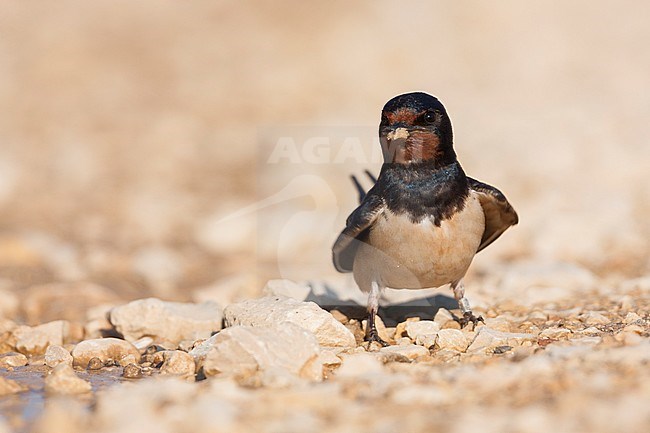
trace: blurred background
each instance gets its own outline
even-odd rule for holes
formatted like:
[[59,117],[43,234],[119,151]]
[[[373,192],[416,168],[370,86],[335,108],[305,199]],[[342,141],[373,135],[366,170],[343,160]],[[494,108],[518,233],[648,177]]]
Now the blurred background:
[[183,300],[222,290],[226,296],[253,296],[269,278],[310,279],[348,285],[350,276],[337,275],[330,263],[330,247],[358,199],[348,174],[379,170],[376,135],[382,104],[397,94],[418,90],[437,95],[446,106],[454,125],[457,154],[468,174],[501,188],[519,212],[521,223],[477,258],[471,274],[477,280],[492,268],[520,263],[570,263],[610,280],[638,277],[650,272],[650,49],[650,4],[642,1],[604,2],[582,1],[515,2],[320,2],[117,1],[1,2],[0,9],[0,289],[5,299],[22,296],[23,290],[46,283],[91,281],[103,287],[106,299],[152,296]]

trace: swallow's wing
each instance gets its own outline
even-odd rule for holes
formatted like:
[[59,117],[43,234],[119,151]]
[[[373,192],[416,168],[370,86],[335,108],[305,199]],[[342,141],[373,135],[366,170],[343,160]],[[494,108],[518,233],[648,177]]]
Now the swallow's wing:
[[351,213],[346,222],[346,226],[337,239],[332,248],[334,266],[340,272],[351,272],[353,265],[355,256],[359,245],[367,236],[367,232],[385,208],[385,203],[378,195],[374,194],[372,188],[364,198],[359,206]]
[[485,248],[500,236],[509,227],[518,223],[518,215],[501,191],[494,187],[471,178],[468,178],[470,189],[478,193],[478,197],[485,214],[485,229],[479,246],[477,252]]

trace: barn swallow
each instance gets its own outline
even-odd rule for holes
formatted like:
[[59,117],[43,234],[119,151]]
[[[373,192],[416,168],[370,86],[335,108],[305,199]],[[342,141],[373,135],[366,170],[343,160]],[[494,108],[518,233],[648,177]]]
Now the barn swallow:
[[396,289],[413,289],[434,288],[449,284],[462,312],[461,326],[482,321],[481,317],[474,316],[464,292],[463,279],[475,255],[494,241],[508,228],[518,223],[518,215],[503,194],[496,188],[466,176],[457,158],[453,145],[452,125],[445,108],[437,98],[425,93],[417,92],[397,96],[387,102],[382,111],[379,133],[384,161],[379,175],[371,189],[360,197],[360,204],[348,217],[345,227],[332,247],[334,265],[339,272],[352,272],[360,289],[369,294],[367,340],[387,345],[378,335],[375,324],[380,295],[386,287]]

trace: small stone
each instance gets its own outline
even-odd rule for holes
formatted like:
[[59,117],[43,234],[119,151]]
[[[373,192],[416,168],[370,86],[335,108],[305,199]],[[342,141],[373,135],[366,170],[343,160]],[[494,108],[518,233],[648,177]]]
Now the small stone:
[[560,327],[552,327],[544,330],[539,334],[539,339],[553,339],[555,340],[568,338],[572,333],[569,329]]
[[398,354],[404,356],[407,360],[411,361],[421,357],[429,355],[429,350],[424,347],[417,345],[410,345],[408,346],[393,346],[383,347],[380,351],[380,353],[385,354]]
[[0,376],[0,396],[4,396],[21,392],[27,391],[29,389],[24,386],[13,380]]
[[76,394],[89,392],[92,388],[90,383],[78,377],[71,366],[62,362],[52,369],[45,379],[45,391],[49,393],[58,394]]
[[43,355],[48,346],[53,344],[61,346],[67,337],[69,329],[69,322],[60,320],[32,327],[24,326],[20,326],[13,331],[13,334],[16,339],[16,350],[26,355]]
[[580,320],[589,325],[593,325],[606,324],[610,322],[608,318],[599,312],[595,311],[590,311],[581,315],[580,316]]
[[187,352],[191,351],[195,345],[199,343],[204,340],[182,340],[178,345],[178,349]]
[[28,358],[28,365],[31,366],[44,366],[45,364],[45,359],[44,355],[34,355]]
[[545,347],[551,344],[557,340],[550,338],[538,338],[538,340],[537,342],[540,347]]
[[150,361],[153,366],[157,368],[160,368],[164,362],[165,358],[165,354],[166,350],[162,350],[149,355],[148,355],[146,359]]
[[122,376],[126,378],[132,379],[137,378],[141,378],[143,374],[142,369],[141,367],[134,363],[131,363],[124,366]]
[[415,341],[415,344],[422,346],[428,349],[430,349],[434,347],[439,334],[435,333],[437,334],[432,334],[418,335]]
[[320,359],[323,365],[326,366],[332,367],[333,366],[337,366],[341,365],[342,361],[340,357],[335,354],[334,352],[327,350],[321,350],[320,357]]
[[10,368],[21,367],[27,365],[29,359],[25,355],[15,352],[8,352],[6,353],[0,354],[0,368],[7,368],[12,367]]
[[[392,351],[388,351],[390,352],[378,353],[376,354],[381,356],[379,358],[384,364],[391,363],[408,363],[413,362],[403,354],[398,352]],[[380,352],[378,349],[376,352]]]
[[436,312],[436,313],[433,320],[434,322],[438,323],[441,329],[449,322],[455,322],[453,315],[447,309],[441,308]]
[[473,326],[466,326],[461,329],[467,340],[467,341],[471,343],[475,338],[477,334],[477,331],[481,329],[482,327],[486,327],[482,324],[478,324],[475,329]]
[[410,339],[416,341],[419,336],[423,336],[427,335],[436,334],[440,329],[440,325],[438,322],[427,320],[423,320],[415,322],[406,322],[405,329],[407,334]]
[[502,346],[498,346],[494,348],[493,353],[499,355],[497,354],[502,354],[506,353],[511,350],[512,350],[513,347],[512,346],[504,345]]
[[365,334],[363,330],[361,322],[355,319],[351,319],[345,326],[353,335],[355,339],[355,344],[362,344],[365,338]]
[[601,334],[603,332],[598,329],[598,328],[592,326],[580,331],[580,333],[585,335],[596,336]]
[[344,314],[340,311],[335,309],[335,310],[330,311],[330,313],[334,319],[343,324],[347,324],[349,320],[349,318]]
[[469,342],[465,335],[462,331],[455,329],[441,329],[437,335],[437,339],[435,344],[437,348],[442,349],[447,349],[454,350],[459,352],[463,352],[468,348]]
[[123,367],[129,364],[137,364],[141,356],[137,356],[133,354],[127,354],[121,358],[117,360],[116,360],[118,365]]
[[151,345],[147,347],[144,352],[145,355],[153,355],[153,354],[167,350],[165,347],[158,345]]
[[458,351],[454,350],[447,349],[443,349],[435,352],[435,358],[443,362],[449,362],[458,361],[460,358],[460,354]]
[[384,333],[386,337],[386,341],[394,341],[396,332],[396,327],[385,327],[384,329]]
[[285,322],[275,329],[259,328],[247,326],[234,326],[223,330],[194,348],[190,353],[194,358],[199,369],[202,365],[205,376],[213,376],[219,374],[229,374],[241,377],[250,376],[258,371],[273,368],[280,368],[300,377],[313,380],[321,380],[323,371],[319,355],[320,351],[318,343],[313,334],[292,323]]
[[45,363],[48,367],[53,368],[62,363],[72,365],[73,359],[72,355],[64,347],[56,345],[52,345],[47,348],[45,355]]
[[557,310],[550,314],[548,318],[554,321],[562,318],[565,319],[576,320],[581,316],[589,313],[584,313],[582,308],[578,307],[573,307],[575,308]]
[[363,346],[359,346],[357,347],[348,349],[345,351],[339,354],[339,356],[344,356],[349,355],[362,353],[366,353],[367,351]]
[[629,324],[642,320],[642,319],[637,313],[633,312],[628,312],[624,319],[624,323]]
[[[511,332],[510,323],[506,320],[500,317],[495,318],[489,318],[485,319],[485,326],[489,328],[497,331],[506,332],[506,333]],[[470,328],[469,326],[464,329]]]
[[407,346],[413,344],[413,342],[407,337],[403,337],[401,338],[400,338],[395,341],[396,345],[403,346]]
[[248,380],[242,382],[242,386],[261,387],[273,389],[285,389],[300,386],[302,380],[296,376],[283,369],[270,368],[272,369],[266,369],[253,376],[249,376]]
[[312,302],[303,302],[283,296],[269,296],[228,305],[224,311],[224,318],[227,326],[240,325],[267,328],[276,328],[278,323],[287,322],[295,324],[313,333],[318,340],[319,344],[326,346],[334,346],[351,347],[356,345],[355,337],[343,324],[338,321],[328,312],[322,309],[316,304]]
[[369,353],[359,353],[344,356],[341,367],[336,372],[336,377],[343,378],[352,378],[360,376],[378,374],[384,372],[383,362],[380,361],[377,356]]
[[140,352],[142,352],[154,343],[154,340],[150,337],[146,336],[137,340],[132,343]]
[[173,351],[165,351],[163,356],[164,360],[160,370],[160,375],[166,375],[177,376],[185,378],[193,378],[196,366],[194,359],[191,355],[182,351],[177,350]]
[[127,341],[115,338],[104,338],[100,339],[85,340],[76,345],[72,352],[74,366],[86,368],[91,358],[98,357],[103,364],[110,360],[120,360],[128,355],[132,355],[139,360],[140,354],[137,348]]
[[539,327],[534,324],[533,322],[529,321],[523,321],[525,322],[521,322],[517,328],[518,331],[524,333],[529,333],[537,335],[540,331]]
[[103,368],[104,367],[104,363],[101,359],[97,357],[94,357],[89,360],[87,367],[88,370],[99,370]]
[[452,320],[453,321],[448,321],[440,328],[445,329],[453,329],[460,330],[464,329],[468,331],[469,327],[461,328],[460,324],[458,321]]
[[537,340],[536,334],[528,334],[504,332],[492,329],[486,326],[484,326],[479,328],[474,339],[467,349],[468,352],[493,352],[494,349],[500,346],[515,346],[523,344],[523,342]]
[[416,322],[420,320],[419,317],[410,317],[412,318],[407,318],[406,321],[398,323],[396,327],[396,330],[394,336],[394,340],[398,340],[403,337],[406,337],[406,326],[407,324],[412,322]]
[[222,323],[222,310],[215,302],[205,302],[200,304],[167,302],[154,298],[148,298],[134,301],[124,305],[110,309],[109,320],[116,330],[123,335],[126,340],[135,341],[147,335],[157,341],[165,340],[177,345],[180,341],[190,339],[194,340],[208,338],[215,332],[221,329]]

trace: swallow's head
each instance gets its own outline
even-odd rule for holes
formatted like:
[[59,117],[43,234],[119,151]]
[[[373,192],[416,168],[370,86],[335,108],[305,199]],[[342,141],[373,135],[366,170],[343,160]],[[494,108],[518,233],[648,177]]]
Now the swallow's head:
[[453,147],[453,140],[451,123],[444,106],[436,97],[421,92],[416,92],[399,95],[393,98],[385,104],[382,113],[379,134],[385,162],[400,164],[425,163],[437,166],[444,166],[455,161],[456,157]]

